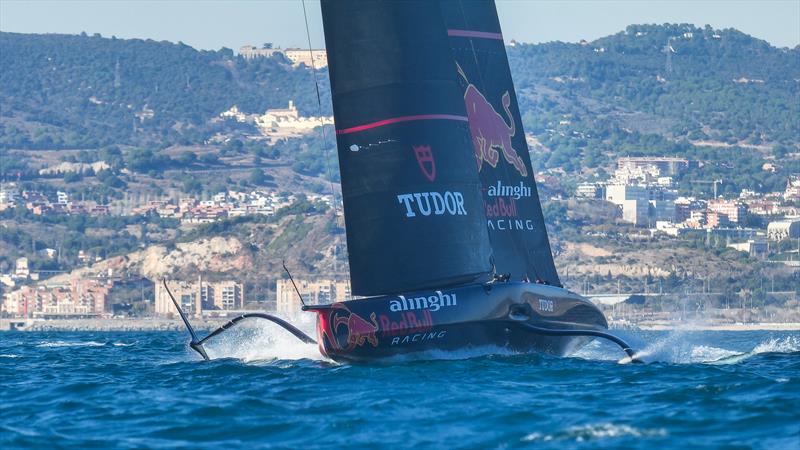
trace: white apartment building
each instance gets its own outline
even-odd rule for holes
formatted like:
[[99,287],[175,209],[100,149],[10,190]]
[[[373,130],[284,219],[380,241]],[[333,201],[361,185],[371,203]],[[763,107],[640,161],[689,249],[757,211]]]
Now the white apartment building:
[[[298,279],[295,282],[305,304],[327,304],[347,300],[351,298],[350,286],[348,282],[323,279],[313,281]],[[276,310],[278,314],[287,315],[292,315],[297,313],[302,305],[290,280],[279,279],[276,283]]]

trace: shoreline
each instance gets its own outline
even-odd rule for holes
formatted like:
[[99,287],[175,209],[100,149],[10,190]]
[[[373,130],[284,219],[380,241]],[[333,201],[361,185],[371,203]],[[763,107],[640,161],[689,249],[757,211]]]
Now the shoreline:
[[[162,318],[111,319],[98,319],[64,319],[60,320],[22,319],[0,319],[0,331],[46,332],[109,331],[184,331],[185,327],[179,318],[170,319]],[[611,330],[670,331],[676,330],[693,331],[800,331],[800,323],[796,322],[778,323],[703,323],[667,322],[613,323],[609,324]],[[201,330],[210,330],[220,326],[229,320],[228,318],[194,318],[191,322],[195,328]]]
[[[63,319],[59,320],[23,319],[0,319],[0,331],[41,332],[68,332],[91,331],[95,332],[110,331],[184,331],[185,327],[180,319],[141,318],[137,319]],[[192,326],[199,330],[213,329],[220,326],[230,319],[224,318],[205,318],[201,319],[192,319]]]

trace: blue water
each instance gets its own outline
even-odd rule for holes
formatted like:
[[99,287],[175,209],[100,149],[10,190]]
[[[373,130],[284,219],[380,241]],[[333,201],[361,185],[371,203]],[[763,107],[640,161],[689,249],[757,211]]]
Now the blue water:
[[536,355],[480,355],[485,350],[425,355],[433,360],[398,360],[376,365],[340,365],[320,358],[313,346],[296,344],[271,326],[243,329],[209,346],[212,362],[203,363],[186,346],[187,337],[181,333],[0,333],[0,448],[336,448],[340,447],[395,448],[737,448],[800,449],[800,332],[618,332],[640,347],[648,364],[619,364],[620,350],[608,344],[593,343],[574,357],[559,358]]

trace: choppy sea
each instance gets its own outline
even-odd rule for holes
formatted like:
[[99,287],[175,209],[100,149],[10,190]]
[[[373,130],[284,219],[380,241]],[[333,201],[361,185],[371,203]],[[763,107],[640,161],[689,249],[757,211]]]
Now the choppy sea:
[[426,354],[423,359],[399,359],[371,365],[337,364],[320,357],[315,347],[299,343],[269,324],[240,329],[207,346],[213,360],[205,363],[187,347],[187,335],[175,332],[0,333],[0,448],[289,448],[561,448],[737,448],[800,449],[800,332],[615,332],[638,347],[646,364],[622,364],[619,348],[596,340],[571,358],[537,355],[491,354],[499,349],[474,349],[457,353]]

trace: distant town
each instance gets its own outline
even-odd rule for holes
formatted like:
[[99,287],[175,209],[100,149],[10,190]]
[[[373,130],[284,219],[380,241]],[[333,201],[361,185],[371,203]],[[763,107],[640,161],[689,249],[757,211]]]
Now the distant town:
[[[619,159],[617,169],[608,181],[579,184],[574,195],[579,198],[603,199],[617,206],[624,221],[655,234],[678,237],[686,233],[702,231],[708,235],[724,238],[730,247],[761,259],[769,257],[769,243],[795,239],[800,247],[800,216],[796,203],[800,198],[800,178],[788,179],[785,191],[760,195],[746,190],[736,199],[680,197],[673,188],[671,175],[690,168],[692,162],[680,158],[660,157],[625,157]],[[58,192],[54,199],[40,192],[20,191],[15,183],[6,183],[0,191],[0,210],[21,206],[36,215],[101,215],[156,216],[180,220],[183,227],[249,215],[272,215],[281,208],[292,205],[297,197],[266,190],[221,192],[205,200],[189,197],[148,200],[136,207],[128,205],[103,205],[71,199],[65,192]],[[0,280],[6,286],[14,289],[4,295],[1,312],[7,317],[53,319],[124,316],[130,313],[123,305],[110,306],[117,277],[112,273],[96,275],[91,278],[73,278],[69,284],[33,284],[47,276],[30,270],[27,258],[19,258],[13,272],[0,274]],[[243,282],[239,280],[204,280],[199,276],[196,280],[169,281],[168,286],[187,312],[197,316],[224,316],[241,312],[249,308]],[[343,280],[329,279],[300,279],[296,283],[304,300],[310,303],[328,303],[351,298],[349,283]],[[274,300],[267,303],[270,310],[283,314],[292,314],[299,310],[300,300],[288,280],[279,279],[276,283]],[[175,311],[162,285],[155,283],[153,314],[170,318]],[[748,215],[763,216],[768,224],[765,229],[749,228],[747,219]],[[333,196],[310,194],[306,199],[332,206]],[[58,258],[58,249],[46,248],[40,251],[49,258]],[[800,258],[778,261],[788,266],[800,268]],[[88,266],[98,258],[81,252],[80,258]],[[141,278],[140,282],[153,289],[154,281]],[[724,180],[709,180],[714,186]]]
[[[800,177],[787,179],[785,191],[764,194],[743,190],[737,199],[723,199],[716,196],[717,184],[725,183],[724,179],[694,181],[713,185],[714,196],[710,198],[682,197],[674,187],[672,176],[689,169],[691,164],[698,164],[681,158],[661,157],[619,157],[614,175],[609,181],[578,184],[575,196],[585,198],[602,198],[618,207],[621,211],[623,220],[637,227],[647,228],[654,234],[660,233],[676,236],[695,230],[705,230],[709,235],[727,238],[730,247],[746,252],[752,256],[767,257],[769,241],[800,238],[800,208],[796,205],[800,198]],[[749,228],[747,219],[749,215],[762,217],[768,225],[766,229]],[[800,260],[788,261],[784,264],[800,267]]]
[[[622,221],[629,224],[632,232],[679,238],[687,234],[702,232],[709,238],[724,239],[727,246],[759,259],[770,258],[770,243],[796,240],[800,250],[800,176],[788,178],[784,191],[764,193],[742,190],[737,199],[717,196],[717,189],[726,179],[698,180],[694,183],[708,184],[713,195],[708,198],[679,196],[673,177],[698,166],[701,162],[675,157],[620,157],[612,175],[605,181],[579,183],[573,194],[576,199],[605,201],[616,206]],[[0,315],[15,319],[61,319],[142,316],[173,317],[174,310],[163,286],[155,280],[112,272],[74,275],[69,281],[48,282],[53,271],[32,271],[27,257],[20,257],[11,272],[0,274],[6,292],[0,302]],[[106,204],[75,198],[65,191],[56,191],[54,195],[22,188],[19,182],[7,182],[0,185],[0,211],[21,208],[36,216],[84,216],[155,217],[176,220],[185,228],[248,216],[271,216],[281,209],[292,206],[301,196],[273,189],[229,190],[204,197],[173,194],[156,198],[131,192]],[[285,279],[276,279],[273,298],[253,301],[247,297],[244,281],[237,279],[204,279],[199,274],[196,279],[170,280],[168,286],[187,312],[195,316],[222,317],[254,308],[266,309],[282,314],[293,314],[299,309],[300,301],[294,288]],[[220,113],[216,120],[252,124],[260,133],[247,138],[273,143],[307,135],[320,126],[333,124],[333,117],[301,117],[291,100],[287,108],[266,110],[263,114],[245,112],[234,106]],[[311,303],[328,303],[352,298],[348,281],[338,278],[296,279],[302,299]],[[152,307],[145,311],[133,310],[130,303],[112,301],[116,288],[135,289],[138,282],[143,300],[150,300]],[[105,170],[108,164],[100,161],[90,164],[65,162],[57,166],[41,169],[42,174]],[[268,48],[243,47],[239,53],[250,59],[282,52],[295,63],[312,63],[297,52]],[[335,199],[332,195],[304,194],[301,199],[332,207]],[[60,259],[59,248],[36,249],[38,256],[53,260]],[[87,267],[103,259],[81,249],[78,258]],[[800,251],[794,251],[794,255],[774,262],[800,268]],[[321,67],[326,63],[323,52],[315,54],[313,62]],[[546,183],[545,174],[537,174],[537,182]],[[757,228],[749,223],[767,224]],[[766,163],[762,170],[771,170]]]

